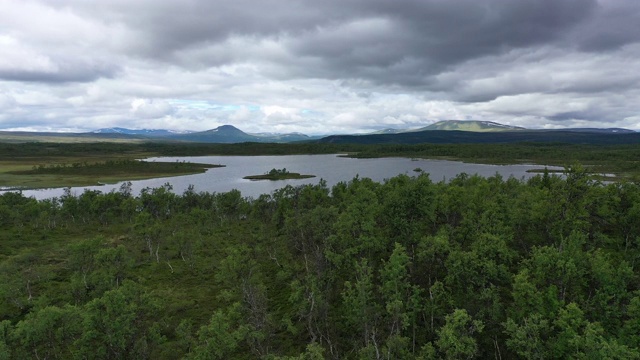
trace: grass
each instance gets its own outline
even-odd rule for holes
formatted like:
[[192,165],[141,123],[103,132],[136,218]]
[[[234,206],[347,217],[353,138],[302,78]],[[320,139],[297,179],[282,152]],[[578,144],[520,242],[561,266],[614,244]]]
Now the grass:
[[95,185],[115,183],[126,180],[137,180],[161,177],[167,177],[185,175],[205,172],[207,169],[222,166],[218,165],[178,162],[144,162],[126,158],[122,159],[96,158],[92,159],[67,157],[62,159],[58,158],[49,159],[48,163],[43,165],[40,161],[25,159],[21,161],[14,161],[0,160],[0,186],[7,188],[19,188],[24,189]]
[[54,133],[12,132],[14,131],[0,131],[0,141],[7,143],[23,143],[32,142],[55,143],[65,143],[67,144],[74,143],[141,143],[149,140],[143,138],[125,137],[117,138],[119,137],[92,136],[89,134],[84,134],[80,135],[76,134]]

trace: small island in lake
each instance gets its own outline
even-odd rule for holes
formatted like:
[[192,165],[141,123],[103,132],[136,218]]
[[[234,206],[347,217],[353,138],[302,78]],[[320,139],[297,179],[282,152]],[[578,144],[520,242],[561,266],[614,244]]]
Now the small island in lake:
[[295,179],[299,179],[312,178],[316,175],[305,175],[298,173],[293,173],[286,170],[286,168],[281,169],[277,169],[273,168],[268,173],[261,175],[256,175],[246,176],[242,179],[257,180],[276,180]]

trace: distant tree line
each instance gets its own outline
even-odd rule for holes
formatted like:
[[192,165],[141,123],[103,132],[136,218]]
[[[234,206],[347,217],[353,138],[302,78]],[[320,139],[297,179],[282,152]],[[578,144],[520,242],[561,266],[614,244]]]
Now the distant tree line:
[[594,172],[609,172],[617,174],[628,179],[640,179],[640,146],[636,144],[608,145],[526,142],[505,144],[495,143],[475,144],[471,143],[451,144],[369,144],[295,143],[282,144],[272,143],[248,143],[226,144],[182,143],[150,142],[128,144],[98,143],[57,144],[53,143],[26,143],[22,144],[0,143],[0,160],[31,159],[51,159],[54,163],[62,163],[66,157],[71,157],[81,164],[94,158],[112,157],[117,160],[123,158],[130,159],[148,156],[192,156],[215,155],[281,155],[304,154],[347,154],[354,157],[410,157],[440,159],[454,159],[472,162],[500,164],[525,163],[565,166],[578,162],[590,167]]

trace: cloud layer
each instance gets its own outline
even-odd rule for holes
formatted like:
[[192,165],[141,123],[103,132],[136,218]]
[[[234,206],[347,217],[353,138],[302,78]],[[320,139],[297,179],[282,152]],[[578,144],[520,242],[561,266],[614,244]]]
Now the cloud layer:
[[401,128],[422,126],[443,119],[480,119],[533,128],[582,127],[624,127],[640,130],[640,2],[629,0],[402,0],[329,0],[319,1],[297,0],[179,0],[31,1],[0,0],[0,129],[82,131],[112,126],[203,130],[230,123],[246,131],[298,131],[312,134],[362,132],[390,127]]

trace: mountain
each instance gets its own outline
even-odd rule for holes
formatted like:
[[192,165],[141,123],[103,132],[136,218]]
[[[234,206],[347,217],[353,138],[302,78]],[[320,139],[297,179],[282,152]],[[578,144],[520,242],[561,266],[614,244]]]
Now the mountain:
[[188,134],[171,136],[171,139],[177,140],[210,143],[239,143],[243,142],[282,143],[317,139],[320,137],[311,137],[301,133],[289,133],[285,134],[275,133],[264,133],[252,134],[246,133],[239,129],[231,125],[224,125],[217,128],[201,132],[195,132]]
[[394,134],[406,132],[410,131],[412,130],[398,129],[391,128],[388,128],[384,129],[370,133],[368,133],[372,135],[377,134]]
[[313,137],[297,132],[287,133],[283,134],[279,133],[253,133],[249,134],[270,142],[288,142],[303,141],[320,138],[321,137]]
[[322,138],[316,142],[325,143],[379,144],[408,144],[431,143],[449,144],[462,143],[505,143],[528,142],[563,143],[582,144],[640,144],[640,132],[628,132],[622,133],[554,130],[524,130],[516,131],[479,132],[450,130],[428,130],[408,132],[393,134],[347,135],[334,135]]
[[192,142],[215,143],[267,142],[280,143],[313,140],[321,137],[313,137],[300,133],[260,133],[254,134],[246,133],[239,129],[231,125],[223,125],[213,129],[199,132],[189,131],[178,131],[159,129],[147,129],[135,130],[117,127],[100,129],[87,133],[92,135],[101,137],[118,135],[123,137],[130,136],[138,138],[151,138],[155,140],[185,141]]
[[377,144],[391,143],[396,144],[431,143],[473,143],[532,142],[552,142],[606,144],[631,143],[640,144],[640,133],[628,129],[618,128],[587,128],[541,129],[534,130],[505,125],[489,121],[473,121],[449,120],[435,123],[419,129],[407,130],[390,128],[363,135],[334,135],[325,137],[311,136],[300,133],[246,133],[231,125],[224,125],[202,132],[177,131],[158,129],[145,129],[135,130],[117,127],[99,129],[91,132],[83,133],[0,132],[0,141],[22,142],[27,141],[50,141],[54,142],[69,141],[117,141],[122,142],[173,141],[213,143],[230,143],[257,142],[261,143],[318,142]]
[[135,135],[139,135],[151,137],[168,137],[173,136],[177,134],[182,134],[191,133],[191,131],[180,131],[160,129],[129,129],[118,127],[114,127],[110,128],[104,128],[92,131],[91,134],[114,134]]
[[411,130],[414,132],[440,130],[452,130],[478,132],[491,132],[514,131],[526,130],[525,128],[507,125],[489,121],[461,120],[446,120],[444,121],[440,121],[425,127],[414,130]]
[[539,131],[559,131],[578,132],[599,133],[622,134],[636,133],[636,131],[628,129],[620,128],[563,128],[565,129],[542,130]]
[[171,137],[172,139],[177,140],[211,143],[230,143],[251,142],[258,141],[258,137],[250,135],[231,125],[223,125],[216,128],[200,132],[195,132],[187,134],[176,135]]

